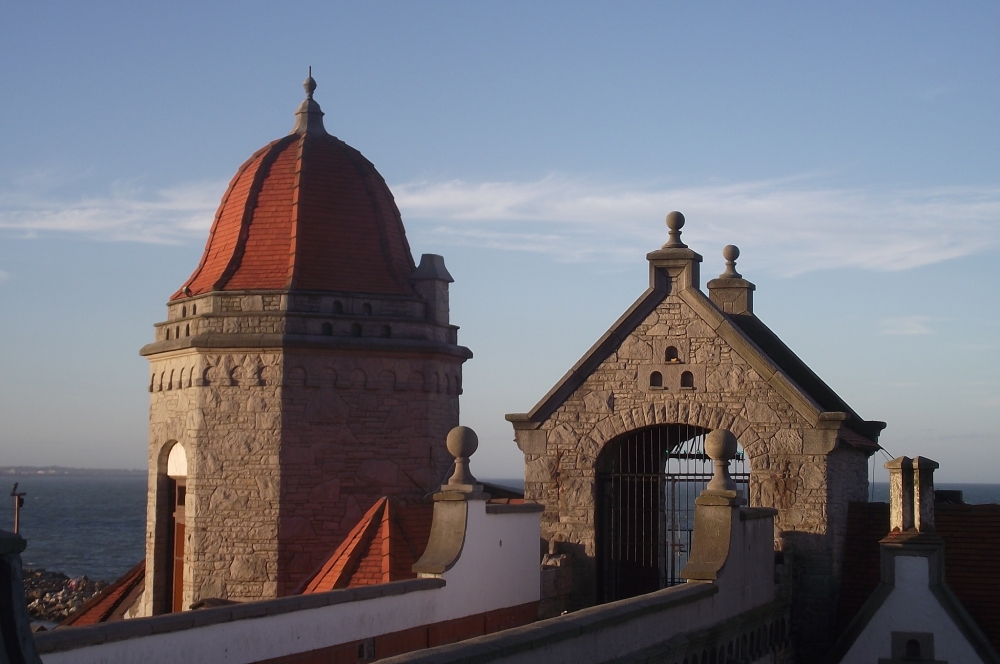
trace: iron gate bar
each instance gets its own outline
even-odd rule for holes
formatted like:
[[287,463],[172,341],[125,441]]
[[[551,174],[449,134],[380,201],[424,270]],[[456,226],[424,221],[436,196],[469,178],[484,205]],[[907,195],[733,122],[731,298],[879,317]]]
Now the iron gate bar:
[[[599,594],[602,601],[611,601],[682,583],[680,572],[687,561],[693,528],[694,501],[713,476],[712,461],[704,452],[704,438],[709,430],[687,425],[664,425],[630,433],[610,443],[601,454],[597,465],[598,505],[597,509]],[[738,486],[749,497],[750,479],[745,456],[742,451],[737,454],[732,475]]]

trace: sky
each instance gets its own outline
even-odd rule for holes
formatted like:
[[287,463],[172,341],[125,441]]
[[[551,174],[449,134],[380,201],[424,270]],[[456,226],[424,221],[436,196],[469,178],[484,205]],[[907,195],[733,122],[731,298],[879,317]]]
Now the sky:
[[723,270],[722,246],[740,246],[739,272],[756,284],[755,312],[864,418],[889,422],[881,441],[889,455],[926,455],[941,463],[940,481],[997,483],[1000,403],[1000,262],[995,259],[1000,237],[1000,6],[995,3],[871,2],[814,3],[520,2],[114,3],[98,1],[0,4],[0,439],[0,464],[140,468],[147,464],[148,363],[137,354],[166,314],[165,301],[197,266],[216,206],[236,168],[258,148],[290,131],[308,66],[312,66],[327,129],[373,161],[396,196],[414,255],[440,253],[452,274],[452,320],[475,357],[465,364],[461,422],[478,430],[482,444],[471,466],[478,477],[519,477],[523,463],[504,413],[528,411],[643,291],[647,283],[646,253],[666,241],[664,216],[676,208],[688,217],[683,239],[704,257],[703,282]]

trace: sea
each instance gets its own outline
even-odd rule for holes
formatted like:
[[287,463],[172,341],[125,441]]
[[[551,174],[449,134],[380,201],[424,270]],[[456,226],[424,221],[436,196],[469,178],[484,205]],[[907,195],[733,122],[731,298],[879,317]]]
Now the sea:
[[[0,475],[0,500],[0,529],[13,530],[13,498],[9,497],[10,487],[17,481],[19,491],[26,492],[25,503],[21,510],[20,533],[29,543],[21,558],[26,567],[61,572],[70,577],[86,576],[95,580],[113,581],[143,559],[147,479],[144,474],[102,475],[69,475],[21,474],[7,472]],[[943,484],[936,488],[962,490],[964,501],[971,504],[1000,503],[1000,484]],[[869,499],[885,503],[888,499],[888,484],[875,482]],[[523,491],[523,481],[519,479],[501,478],[482,480]]]

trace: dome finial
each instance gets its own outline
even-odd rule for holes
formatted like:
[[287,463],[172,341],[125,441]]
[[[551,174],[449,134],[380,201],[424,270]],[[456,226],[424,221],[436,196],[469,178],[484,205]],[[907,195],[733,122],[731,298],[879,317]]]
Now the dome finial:
[[317,82],[313,79],[311,71],[311,66],[309,66],[308,71],[309,71],[307,79],[304,80],[303,86],[306,92],[308,101],[313,99],[313,94],[317,86]]
[[319,135],[327,135],[322,119],[324,114],[321,110],[319,104],[312,98],[317,85],[311,74],[311,66],[309,66],[309,74],[303,84],[306,94],[306,98],[301,104],[296,112],[296,123],[291,133]]

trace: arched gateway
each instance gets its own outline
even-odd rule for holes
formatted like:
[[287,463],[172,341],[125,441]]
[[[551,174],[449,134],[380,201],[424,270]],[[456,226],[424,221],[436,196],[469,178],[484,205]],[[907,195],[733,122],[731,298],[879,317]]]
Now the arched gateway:
[[[701,257],[680,241],[683,214],[668,215],[669,242],[649,255],[650,287],[554,388],[528,413],[509,415],[518,445],[525,455],[525,498],[545,505],[541,529],[551,548],[572,558],[572,608],[620,598],[675,583],[686,550],[687,508],[706,469],[699,444],[706,432],[723,427],[734,433],[747,456],[742,469],[751,505],[776,508],[775,547],[794,552],[795,578],[793,605],[800,651],[807,657],[826,648],[835,607],[848,503],[867,499],[867,460],[878,448],[878,435],[885,423],[863,420],[752,313],[754,285],[735,272],[736,247],[725,248],[726,271],[708,283],[708,296],[699,289]],[[829,325],[839,325],[839,313],[831,311]]]
[[[680,575],[690,553],[694,523],[694,501],[713,476],[712,461],[705,452],[704,444],[708,429],[684,424],[669,424],[640,429],[618,437],[603,449],[596,463],[596,513],[598,588],[598,599],[605,602],[634,596],[685,582]],[[731,465],[732,475],[744,497],[749,495],[749,466],[741,449]]]

